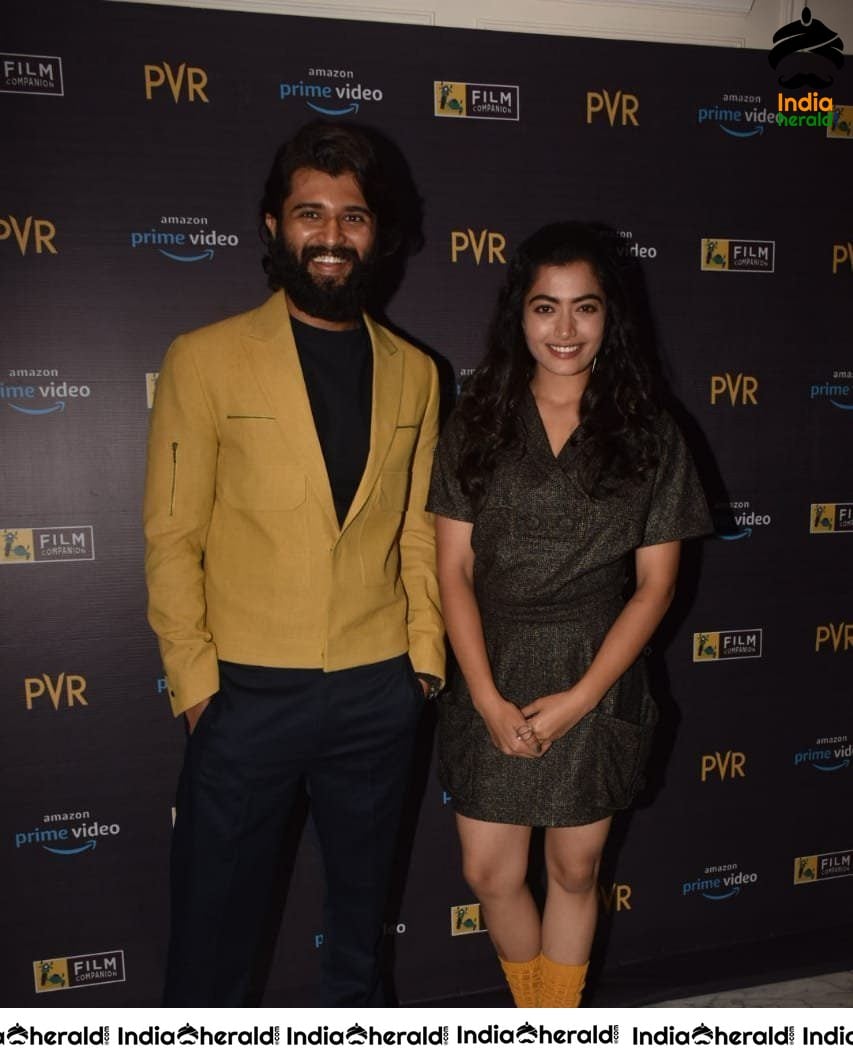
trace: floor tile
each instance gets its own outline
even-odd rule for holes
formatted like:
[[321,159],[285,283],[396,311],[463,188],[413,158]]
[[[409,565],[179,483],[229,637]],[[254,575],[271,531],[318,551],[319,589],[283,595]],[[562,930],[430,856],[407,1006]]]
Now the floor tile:
[[677,1008],[685,1007],[732,1008],[762,1007],[773,1008],[853,1008],[853,971],[835,973],[812,978],[792,980],[743,989],[720,992],[659,1003],[647,1006]]

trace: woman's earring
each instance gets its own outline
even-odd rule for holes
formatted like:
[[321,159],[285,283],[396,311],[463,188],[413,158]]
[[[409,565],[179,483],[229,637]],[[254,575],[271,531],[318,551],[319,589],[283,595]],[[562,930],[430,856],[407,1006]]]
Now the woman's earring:
[[597,353],[594,357],[591,368],[591,374],[594,373],[596,367],[597,359]]

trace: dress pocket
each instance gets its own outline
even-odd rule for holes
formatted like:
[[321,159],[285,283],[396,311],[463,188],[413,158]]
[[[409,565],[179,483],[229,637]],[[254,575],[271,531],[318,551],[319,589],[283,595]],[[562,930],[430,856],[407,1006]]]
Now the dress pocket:
[[584,760],[589,772],[589,782],[592,789],[588,794],[591,803],[619,808],[627,806],[642,786],[644,768],[649,754],[655,724],[637,724],[594,710],[588,717],[589,754]]

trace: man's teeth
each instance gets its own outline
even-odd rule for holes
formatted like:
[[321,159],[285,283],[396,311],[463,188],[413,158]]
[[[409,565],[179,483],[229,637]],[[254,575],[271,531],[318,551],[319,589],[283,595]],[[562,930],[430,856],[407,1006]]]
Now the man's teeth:
[[324,264],[343,264],[346,259],[329,255],[319,255],[321,256],[316,256],[314,260]]

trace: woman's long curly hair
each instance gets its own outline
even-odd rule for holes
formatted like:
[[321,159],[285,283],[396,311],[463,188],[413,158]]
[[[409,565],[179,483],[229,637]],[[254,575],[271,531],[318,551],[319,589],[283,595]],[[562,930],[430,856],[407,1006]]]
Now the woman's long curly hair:
[[523,449],[524,441],[519,410],[537,364],[528,349],[523,330],[524,303],[539,267],[585,262],[591,267],[604,293],[606,318],[603,340],[580,404],[580,425],[569,440],[571,445],[584,445],[585,458],[580,464],[581,485],[590,496],[602,497],[618,489],[620,483],[640,477],[657,464],[658,452],[655,422],[661,409],[660,371],[654,358],[643,353],[623,276],[626,260],[620,239],[609,229],[576,222],[557,222],[541,228],[521,244],[511,259],[490,328],[486,355],[466,385],[456,411],[464,424],[458,469],[462,491],[478,505],[500,454]]

